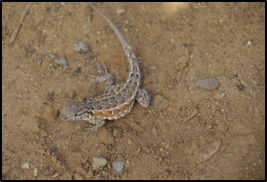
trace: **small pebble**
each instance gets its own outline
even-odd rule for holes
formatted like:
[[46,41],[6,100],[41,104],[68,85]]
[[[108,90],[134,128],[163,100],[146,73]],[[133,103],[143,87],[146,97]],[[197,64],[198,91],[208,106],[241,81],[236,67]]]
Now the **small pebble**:
[[37,177],[38,175],[39,170],[38,167],[35,167],[33,171],[33,176]]
[[129,20],[127,19],[124,21],[127,26],[129,24]]
[[56,173],[52,175],[51,178],[53,179],[59,176],[60,173]]
[[117,161],[112,164],[112,165],[117,171],[121,171],[124,167],[124,165],[123,161]]
[[42,64],[42,60],[41,59],[37,59],[37,64],[40,65]]
[[132,145],[131,144],[133,143],[131,139],[129,139],[127,140],[128,144]]
[[207,128],[208,130],[212,128],[212,125],[208,125]]
[[85,81],[87,77],[85,76],[87,75],[83,75],[82,80]]
[[89,51],[89,47],[90,49],[89,45],[84,42],[79,42],[79,44],[74,44],[74,45],[73,49],[78,52],[84,53]]
[[65,56],[64,56],[59,59],[55,59],[55,62],[60,65],[63,65],[63,70],[65,71],[68,67],[67,62],[65,58]]
[[134,26],[134,23],[133,23],[128,26],[132,27]]
[[238,89],[243,90],[245,89],[245,86],[241,84],[237,86]]
[[122,24],[120,23],[116,23],[114,24],[117,28],[121,28],[122,26]]
[[76,4],[75,7],[78,8],[81,6],[78,4]]
[[135,155],[137,155],[141,152],[141,148],[138,148],[135,153]]
[[102,175],[104,178],[108,178],[108,172],[104,170],[103,169]]
[[94,170],[104,167],[107,163],[108,162],[107,159],[106,159],[102,157],[93,157],[93,170]]
[[78,76],[79,73],[81,69],[79,66],[74,72],[73,76],[74,74],[74,76]]
[[118,137],[118,132],[116,128],[115,127],[112,135],[116,138]]
[[26,163],[22,165],[22,168],[25,169],[29,169],[29,163]]
[[121,14],[125,12],[125,9],[117,8],[116,11],[118,14]]
[[199,80],[197,81],[195,85],[198,87],[201,87],[207,90],[213,90],[218,88],[220,84],[219,81],[214,78],[205,78],[207,79]]
[[152,70],[156,70],[155,71],[157,70],[157,66],[155,65],[154,65],[150,66],[151,71]]
[[49,53],[48,56],[53,59],[57,58],[56,57],[55,54]]
[[144,11],[145,9],[145,7],[141,6],[141,10]]
[[39,44],[41,44],[45,41],[46,37],[46,36],[47,35],[43,34],[39,36],[37,40]]

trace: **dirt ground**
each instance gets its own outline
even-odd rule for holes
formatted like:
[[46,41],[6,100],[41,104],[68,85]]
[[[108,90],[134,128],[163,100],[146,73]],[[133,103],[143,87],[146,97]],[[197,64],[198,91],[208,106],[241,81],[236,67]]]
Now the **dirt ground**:
[[[33,3],[13,44],[9,44],[9,39],[21,16],[26,3],[2,3],[2,179],[261,179],[265,179],[265,3],[94,3],[94,5],[116,24],[135,52],[142,72],[142,87],[147,89],[152,99],[152,106],[158,115],[156,118],[150,109],[143,108],[136,102],[131,112],[123,118],[113,121],[109,121],[94,135],[89,138],[85,131],[90,126],[88,122],[81,121],[69,122],[63,121],[60,117],[62,107],[71,100],[83,101],[104,92],[104,84],[89,82],[93,78],[83,73],[98,75],[95,65],[99,61],[108,68],[115,79],[115,84],[126,80],[128,73],[128,63],[118,39],[106,22],[93,10],[90,22],[87,3]],[[210,91],[195,86],[196,82],[206,78],[216,78],[220,83],[218,89]],[[80,53],[73,50],[73,45],[83,41],[91,47],[88,52]],[[104,167],[93,170],[93,157],[104,157],[108,162]],[[69,69],[63,70],[63,65],[58,65],[55,60],[48,56],[49,52],[58,58],[65,55]],[[122,161],[125,167],[119,172],[112,166],[115,161]],[[124,13],[117,12],[125,9]]]

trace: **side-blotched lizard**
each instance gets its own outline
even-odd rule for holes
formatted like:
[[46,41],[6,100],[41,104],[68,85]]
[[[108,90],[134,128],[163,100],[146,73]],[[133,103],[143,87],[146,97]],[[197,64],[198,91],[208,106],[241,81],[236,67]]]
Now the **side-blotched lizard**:
[[96,132],[105,124],[105,120],[111,120],[118,119],[128,114],[131,110],[136,99],[143,107],[150,107],[154,113],[155,113],[150,104],[150,97],[148,93],[145,89],[140,89],[140,84],[141,74],[137,59],[131,48],[128,43],[115,25],[103,14],[90,3],[88,4],[105,19],[118,37],[120,41],[126,56],[129,63],[129,75],[126,82],[120,83],[114,86],[113,83],[113,76],[107,73],[105,76],[100,77],[96,77],[95,81],[105,81],[110,87],[105,90],[110,91],[109,92],[94,98],[89,99],[85,102],[79,102],[75,101],[69,103],[64,106],[61,116],[63,120],[69,121],[80,120],[85,120],[89,122],[94,125],[89,132],[91,135]]

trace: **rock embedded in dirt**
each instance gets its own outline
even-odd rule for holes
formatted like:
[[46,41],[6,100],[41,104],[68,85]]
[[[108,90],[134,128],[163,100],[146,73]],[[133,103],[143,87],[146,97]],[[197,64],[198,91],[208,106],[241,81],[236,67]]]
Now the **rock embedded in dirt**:
[[37,59],[37,61],[36,61],[38,65],[41,65],[42,64],[42,60],[41,59]]
[[119,8],[117,8],[116,11],[118,14],[121,14],[125,12],[125,9]]
[[150,69],[156,71],[157,70],[157,66],[156,65],[152,65],[151,67],[150,65]]
[[88,52],[90,49],[89,45],[87,43],[83,42],[79,42],[78,44],[74,44],[74,45],[73,49],[78,52],[83,53]]
[[102,157],[93,157],[93,168],[94,170],[104,167],[107,163],[108,162],[107,159],[106,159]]
[[25,163],[20,167],[23,169],[29,169],[29,163],[27,163],[29,162]]
[[62,55],[62,57],[58,59],[59,58],[55,59],[55,62],[60,65],[61,65],[65,66],[63,68],[64,71],[67,70],[68,67],[67,62],[64,55],[63,57]]
[[112,164],[112,165],[117,171],[121,171],[124,167],[124,165],[123,161],[117,161]]
[[33,171],[33,176],[37,177],[39,172],[39,168],[37,167],[35,167]]
[[218,88],[220,84],[220,83],[217,79],[213,78],[205,78],[207,79],[199,80],[197,81],[195,85],[198,87],[201,87],[207,90],[213,90]]
[[108,172],[104,170],[103,169],[102,175],[104,178],[108,178]]

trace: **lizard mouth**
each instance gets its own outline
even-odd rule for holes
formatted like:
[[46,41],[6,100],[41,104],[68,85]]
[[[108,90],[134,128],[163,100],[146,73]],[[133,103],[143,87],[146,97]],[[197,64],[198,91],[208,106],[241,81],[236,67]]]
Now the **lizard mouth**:
[[84,106],[84,103],[75,101],[73,102],[71,102],[65,105],[62,110],[61,115],[61,119],[65,120],[66,121],[71,121],[79,119],[79,118],[81,115],[82,114],[78,114],[83,110]]

